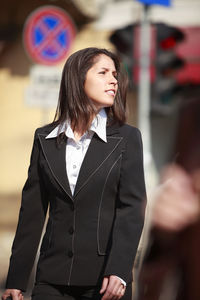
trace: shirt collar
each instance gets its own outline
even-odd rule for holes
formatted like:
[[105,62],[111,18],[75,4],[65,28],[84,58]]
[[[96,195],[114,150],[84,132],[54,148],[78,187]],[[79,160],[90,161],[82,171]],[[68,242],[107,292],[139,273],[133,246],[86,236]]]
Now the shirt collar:
[[107,142],[106,132],[107,116],[106,112],[104,108],[103,107],[95,117],[91,125],[90,130],[96,133],[99,137],[100,138],[105,142]]
[[66,131],[66,125],[64,122],[61,126],[60,131],[59,128],[60,125],[59,125],[50,132],[46,137],[46,139],[54,138],[56,137],[61,133],[65,131]]
[[[107,116],[106,112],[104,108],[103,107],[95,117],[91,125],[90,130],[94,132],[105,142],[107,142],[106,131]],[[60,130],[59,129],[59,125],[52,131],[46,136],[46,139],[53,138],[57,137],[59,133],[65,132],[65,135],[70,138],[74,138],[74,136],[73,132],[69,123],[68,122],[62,124]]]

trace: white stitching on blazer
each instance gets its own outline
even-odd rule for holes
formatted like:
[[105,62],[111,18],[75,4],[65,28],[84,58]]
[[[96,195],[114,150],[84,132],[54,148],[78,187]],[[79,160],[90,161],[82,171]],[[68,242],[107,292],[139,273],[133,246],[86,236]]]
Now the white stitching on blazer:
[[103,197],[104,192],[109,176],[112,170],[117,163],[122,157],[122,154],[119,155],[119,156],[113,164],[110,169],[107,175],[103,188],[101,195],[100,204],[99,203],[98,218],[97,233],[97,241],[98,253],[101,255],[106,255],[106,253],[101,253],[100,249],[99,240],[99,232],[100,218],[100,214],[101,208]]
[[108,155],[102,162],[93,172],[87,179],[75,194],[74,195],[74,199],[80,191],[90,179],[92,176],[93,178],[93,176],[104,163],[109,157],[117,147],[123,138],[124,137],[109,137],[111,136],[107,137],[108,138],[112,138],[119,139],[119,141],[113,149]]
[[43,152],[43,153],[45,157],[49,167],[53,175],[57,182],[63,189],[70,198],[73,202],[74,201],[70,194],[68,194],[68,193],[61,183],[60,182],[53,171],[46,155],[41,141],[40,139],[40,135],[46,136],[43,134],[38,134],[40,142]]

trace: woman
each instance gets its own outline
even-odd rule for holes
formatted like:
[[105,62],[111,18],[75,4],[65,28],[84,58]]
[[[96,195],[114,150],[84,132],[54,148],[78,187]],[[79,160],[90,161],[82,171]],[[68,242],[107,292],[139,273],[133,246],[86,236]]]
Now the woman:
[[29,275],[32,268],[39,243],[48,207],[49,205],[49,217],[45,235],[42,241],[36,275],[36,281],[33,292],[32,300],[103,299],[131,299],[132,267],[143,225],[143,220],[141,212],[141,202],[145,195],[142,155],[142,147],[140,134],[137,129],[124,124],[125,120],[125,100],[126,86],[117,57],[112,53],[104,49],[92,48],[86,48],[71,55],[64,66],[60,89],[59,101],[55,118],[55,122],[36,130],[28,175],[22,194],[22,202],[17,230],[13,246],[5,293],[2,300],[12,294],[13,300],[23,300],[22,292],[26,290]]

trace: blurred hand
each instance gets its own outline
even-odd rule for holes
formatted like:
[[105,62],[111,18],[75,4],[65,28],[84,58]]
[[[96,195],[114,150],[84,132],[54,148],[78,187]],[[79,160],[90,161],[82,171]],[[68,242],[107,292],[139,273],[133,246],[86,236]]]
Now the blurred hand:
[[[154,197],[154,202],[152,210],[152,225],[157,228],[162,229],[169,231],[176,232],[181,230],[195,222],[199,217],[199,192],[198,187],[200,186],[200,174],[199,172],[190,176],[181,168],[175,165],[173,165],[165,169],[161,177],[162,185],[158,189]],[[197,174],[199,174],[199,176],[197,179]],[[199,183],[197,186],[197,182]]]
[[123,285],[121,281],[117,276],[111,275],[112,276],[104,277],[102,285],[100,292],[100,294],[104,294],[102,298],[102,300],[117,300],[121,298],[124,295],[126,287]]
[[13,298],[11,299],[14,300],[23,300],[24,298],[22,294],[21,290],[15,289],[6,289],[3,295],[2,296],[2,300],[5,300],[9,297]]

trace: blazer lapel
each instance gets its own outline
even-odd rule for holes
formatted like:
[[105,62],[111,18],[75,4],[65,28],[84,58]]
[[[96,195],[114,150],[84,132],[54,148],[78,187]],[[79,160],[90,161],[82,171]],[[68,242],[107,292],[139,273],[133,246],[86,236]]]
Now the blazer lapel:
[[120,135],[114,137],[113,135],[117,133],[118,133],[118,129],[114,128],[109,128],[108,126],[107,131],[107,143],[103,141],[95,134],[94,135],[90,144],[87,151],[82,164],[77,181],[74,193],[74,197],[77,197],[76,196],[85,185],[101,166],[105,161],[112,153],[119,144],[123,138],[119,136]]
[[66,142],[61,143],[58,147],[56,142],[56,138],[45,139],[46,135],[39,134],[39,138],[42,148],[43,152],[48,164],[53,176],[59,184],[72,200],[74,200],[73,199],[70,188],[66,170],[65,153],[66,155]]

